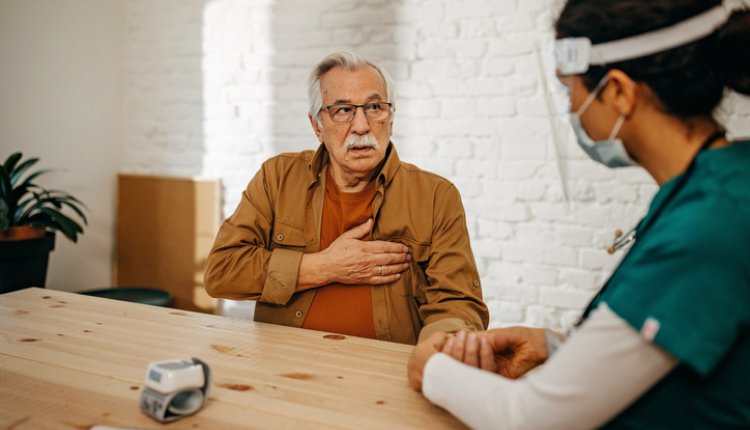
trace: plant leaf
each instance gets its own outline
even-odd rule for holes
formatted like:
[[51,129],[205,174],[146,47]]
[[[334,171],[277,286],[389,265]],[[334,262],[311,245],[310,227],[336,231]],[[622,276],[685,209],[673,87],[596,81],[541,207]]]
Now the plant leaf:
[[[34,214],[34,212],[43,207],[43,203],[40,203],[37,195],[33,196],[23,202],[23,206],[19,206],[16,210],[15,215],[15,219],[14,221],[16,225],[23,225],[28,223],[28,219]],[[28,208],[25,207],[31,204]]]
[[82,227],[77,223],[57,210],[50,208],[40,208],[41,212],[49,215],[54,221],[58,223],[63,234],[73,242],[77,242],[77,237],[78,233],[82,233],[83,231]]
[[76,205],[67,200],[59,200],[62,204],[67,206],[77,213],[80,218],[82,219],[84,224],[88,226],[88,222],[86,217],[82,210]]
[[31,187],[39,187],[36,185],[31,183],[31,180],[32,181],[41,175],[49,172],[54,171],[51,169],[44,169],[35,172],[26,177],[26,178],[22,184],[15,188],[19,189],[18,188],[26,186]]
[[38,212],[25,219],[24,225],[40,225],[40,223],[51,222],[52,218],[47,214]]
[[13,171],[9,171],[10,178],[10,182],[12,185],[16,183],[25,172],[34,164],[39,161],[39,158],[32,158],[27,160],[22,163]]
[[26,206],[35,201],[33,198],[29,198],[18,204],[13,215],[10,219],[12,225],[20,225],[19,221],[23,218],[27,211]]
[[0,199],[0,231],[5,231],[10,227],[9,212],[7,205],[4,201]]
[[0,200],[4,200],[7,204],[11,203],[9,201],[12,197],[13,188],[10,182],[10,178],[4,166],[0,166]]
[[62,225],[69,227],[73,230],[77,232],[83,232],[82,226],[78,223],[69,217],[58,210],[51,208],[45,207],[40,209],[40,212],[48,214],[56,221]]
[[25,200],[19,204],[15,214],[15,219],[19,220],[17,224],[23,224],[22,220],[25,219],[35,212],[50,205],[60,209],[64,206],[71,208],[83,221],[84,224],[88,224],[87,218],[80,207],[76,203],[72,202],[71,196],[65,195],[52,195],[48,192],[44,192],[36,197]]
[[17,152],[12,154],[5,160],[4,167],[9,174],[14,170],[16,163],[22,158],[22,154],[21,152]]
[[23,225],[28,225],[45,227],[52,230],[60,230],[59,224],[52,219],[48,214],[40,213],[36,213],[24,221]]
[[56,195],[62,198],[68,199],[78,204],[84,208],[87,208],[85,204],[83,202],[69,194],[63,191],[59,190],[48,190],[48,192]]

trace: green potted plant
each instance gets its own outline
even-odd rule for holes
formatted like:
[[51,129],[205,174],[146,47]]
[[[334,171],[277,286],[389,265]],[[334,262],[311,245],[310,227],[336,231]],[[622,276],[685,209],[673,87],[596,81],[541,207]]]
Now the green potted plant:
[[[38,162],[39,158],[32,158],[22,161],[22,153],[16,152],[9,156],[0,167],[0,294],[31,286],[44,287],[46,276],[49,253],[54,247],[56,230],[60,232],[73,242],[77,241],[78,235],[84,232],[81,224],[87,224],[83,203],[63,191],[45,189],[33,181],[50,170],[29,171],[31,167]],[[72,211],[80,222],[62,212],[66,210]]]

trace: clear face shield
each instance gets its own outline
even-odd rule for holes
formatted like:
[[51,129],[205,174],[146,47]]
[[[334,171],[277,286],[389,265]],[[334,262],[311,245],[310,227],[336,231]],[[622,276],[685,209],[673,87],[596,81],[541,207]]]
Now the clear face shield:
[[569,84],[573,76],[562,76],[558,73],[555,47],[557,41],[547,41],[538,43],[537,61],[542,79],[542,88],[544,92],[550,112],[555,116],[566,121],[571,111],[571,100],[572,96]]
[[562,161],[567,158],[567,147],[566,143],[570,141],[571,137],[569,122],[570,115],[571,97],[569,88],[557,77],[554,59],[554,40],[542,41],[537,43],[536,57],[542,92],[545,100],[548,116],[553,148],[555,156],[557,171],[560,179],[562,196],[565,202],[569,202],[569,196],[566,165]]

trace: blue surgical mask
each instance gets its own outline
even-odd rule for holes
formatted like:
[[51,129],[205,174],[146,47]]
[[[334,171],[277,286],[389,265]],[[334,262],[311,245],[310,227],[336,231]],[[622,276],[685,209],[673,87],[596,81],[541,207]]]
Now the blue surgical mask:
[[570,120],[572,125],[579,145],[591,159],[611,168],[634,166],[639,165],[628,154],[621,139],[617,138],[621,128],[625,120],[625,116],[621,115],[616,122],[609,136],[606,140],[600,140],[596,141],[591,138],[582,126],[580,119],[581,116],[608,82],[609,77],[605,75],[586,99],[578,110],[578,111],[570,115]]

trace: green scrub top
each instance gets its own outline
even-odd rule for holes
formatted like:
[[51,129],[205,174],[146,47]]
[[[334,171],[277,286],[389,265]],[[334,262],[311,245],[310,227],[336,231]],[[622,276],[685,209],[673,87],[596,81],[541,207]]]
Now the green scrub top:
[[750,141],[704,151],[696,157],[694,169],[680,189],[668,201],[654,219],[654,214],[680,180],[675,178],[664,184],[653,199],[649,211],[636,230],[636,242],[609,280],[605,289],[593,306],[603,302],[645,337],[679,360],[678,367],[603,428],[612,429],[750,429]]

